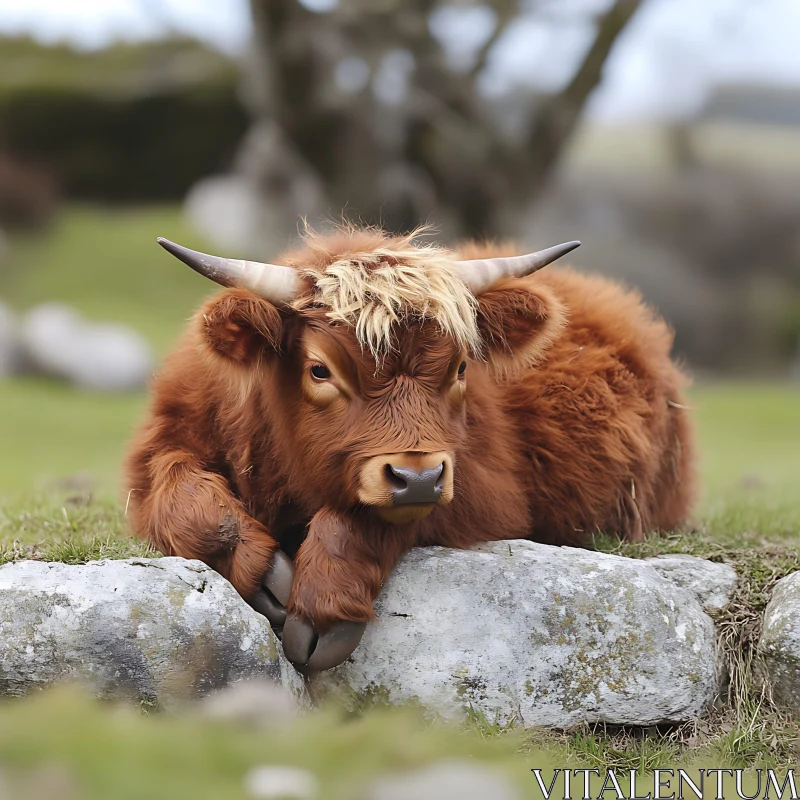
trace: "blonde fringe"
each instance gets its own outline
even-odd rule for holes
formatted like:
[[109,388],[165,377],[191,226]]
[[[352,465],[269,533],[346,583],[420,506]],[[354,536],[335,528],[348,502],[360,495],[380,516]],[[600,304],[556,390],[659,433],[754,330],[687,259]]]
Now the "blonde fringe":
[[[427,244],[414,244],[412,240],[418,232],[406,237],[391,238],[373,231],[367,240],[360,242],[356,233],[351,244],[375,245],[359,252],[329,253],[333,259],[326,264],[298,266],[304,276],[311,279],[315,286],[313,297],[300,300],[296,305],[306,305],[309,301],[326,307],[329,319],[353,326],[360,345],[368,349],[377,359],[394,349],[392,331],[396,323],[411,319],[436,321],[443,333],[453,337],[460,346],[478,351],[481,345],[476,320],[477,301],[454,272],[454,257],[449,251]],[[312,233],[307,235],[306,243],[318,254],[332,249],[333,242]]]

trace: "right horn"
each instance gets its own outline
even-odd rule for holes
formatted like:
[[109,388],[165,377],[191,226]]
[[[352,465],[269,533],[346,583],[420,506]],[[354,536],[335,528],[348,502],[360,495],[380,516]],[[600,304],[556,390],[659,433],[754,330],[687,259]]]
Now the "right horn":
[[477,296],[484,292],[503,277],[523,277],[533,273],[567,254],[580,246],[581,241],[572,241],[529,254],[515,257],[502,257],[480,260],[457,261],[458,273],[473,295]]
[[202,275],[223,286],[245,288],[277,305],[289,305],[298,294],[300,287],[300,279],[296,270],[289,267],[265,263],[223,258],[195,251],[160,237],[156,240],[164,249]]

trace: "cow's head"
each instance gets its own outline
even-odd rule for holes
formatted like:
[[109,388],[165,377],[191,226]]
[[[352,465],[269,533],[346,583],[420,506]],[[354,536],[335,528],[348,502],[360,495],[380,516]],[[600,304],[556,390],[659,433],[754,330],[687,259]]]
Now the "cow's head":
[[504,378],[537,360],[564,322],[564,310],[548,289],[524,278],[579,245],[576,241],[524,256],[463,261],[450,251],[373,231],[344,231],[329,237],[308,236],[305,249],[285,256],[286,266],[225,259],[198,253],[161,239],[163,247],[200,273],[233,290],[212,299],[197,317],[203,344],[248,395],[260,392],[293,485],[305,487],[307,505],[366,509],[395,524],[422,519],[438,504],[449,504],[457,490],[456,463],[465,436],[467,388],[473,368]]

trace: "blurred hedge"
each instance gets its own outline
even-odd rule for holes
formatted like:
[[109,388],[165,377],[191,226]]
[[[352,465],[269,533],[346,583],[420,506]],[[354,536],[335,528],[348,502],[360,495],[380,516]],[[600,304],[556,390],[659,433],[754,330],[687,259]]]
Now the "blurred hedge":
[[227,167],[246,128],[247,116],[238,98],[238,65],[224,56],[192,40],[173,40],[141,45],[118,45],[108,50],[86,53],[63,46],[45,47],[26,39],[0,40],[0,148],[19,160],[49,169],[65,197],[113,201],[174,199],[181,197],[196,179]]

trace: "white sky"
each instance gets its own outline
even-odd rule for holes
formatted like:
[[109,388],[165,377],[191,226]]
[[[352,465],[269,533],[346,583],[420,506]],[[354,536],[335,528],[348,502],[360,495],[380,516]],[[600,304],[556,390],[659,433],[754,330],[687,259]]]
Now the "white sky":
[[0,31],[7,33],[29,33],[48,42],[66,39],[88,48],[100,47],[114,39],[134,40],[155,37],[171,27],[209,41],[229,51],[235,52],[247,38],[250,22],[246,0],[0,0]]
[[[648,0],[619,42],[607,66],[604,83],[593,100],[592,111],[596,117],[616,120],[690,113],[702,102],[710,85],[721,80],[746,80],[800,84],[800,0]],[[202,38],[236,55],[246,44],[250,24],[247,0],[0,0],[0,32],[29,33],[45,41],[67,39],[85,47],[99,47],[114,39],[139,39],[157,36],[169,28]],[[518,22],[493,54],[486,83],[488,88],[508,87],[509,83],[556,85],[564,79],[565,65],[578,56],[589,40],[590,31],[579,22],[554,29],[531,17]],[[481,41],[479,27],[491,23],[491,14],[476,14],[473,23],[463,20],[458,40],[470,40],[469,24],[473,24],[473,40]],[[602,7],[608,0],[561,0],[551,5],[562,14],[568,3]],[[304,0],[308,6],[324,7],[333,0]]]

